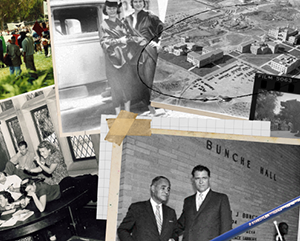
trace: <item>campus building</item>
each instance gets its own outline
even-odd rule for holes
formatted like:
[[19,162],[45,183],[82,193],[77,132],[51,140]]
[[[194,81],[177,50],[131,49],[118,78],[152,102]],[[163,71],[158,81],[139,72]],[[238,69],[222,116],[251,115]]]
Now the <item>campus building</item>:
[[166,51],[171,54],[173,54],[177,56],[184,55],[186,53],[187,49],[187,44],[179,42],[180,43],[173,44],[175,45],[170,45],[165,47],[165,51]]
[[297,58],[297,57],[287,54],[283,54],[276,58],[271,61],[270,64],[271,68],[272,68],[277,71],[285,74],[289,73],[300,66],[300,59]]
[[288,27],[278,27],[275,29],[270,29],[268,32],[268,36],[269,36],[275,39],[282,41],[288,41],[291,36],[296,36],[298,33],[298,31],[299,30]]
[[187,54],[187,61],[191,63],[195,66],[199,68],[204,66],[215,61],[220,59],[223,58],[224,54],[224,52],[223,51],[219,49],[210,51],[211,52],[207,52],[209,48],[203,48],[203,53],[205,54],[200,54],[196,52],[192,51]]
[[272,41],[261,42],[253,41],[247,41],[247,42],[240,44],[238,50],[242,53],[251,53],[256,55],[261,54],[273,54],[278,52],[278,47],[280,46],[276,43]]

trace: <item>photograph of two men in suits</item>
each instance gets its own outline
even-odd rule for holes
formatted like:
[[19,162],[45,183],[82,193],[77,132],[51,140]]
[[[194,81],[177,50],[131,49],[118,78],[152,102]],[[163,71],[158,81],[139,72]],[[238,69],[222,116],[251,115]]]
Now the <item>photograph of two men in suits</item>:
[[[171,184],[168,178],[163,176],[159,176],[153,179],[150,188],[151,197],[150,200],[135,203],[131,204],[125,217],[117,229],[118,236],[121,241],[173,241],[177,240],[190,241],[208,241],[232,229],[232,214],[228,197],[226,194],[215,192],[210,188],[210,171],[206,166],[198,165],[192,169],[192,180],[196,189],[196,193],[186,198],[185,197],[182,213],[177,221],[175,210],[167,206],[166,203],[168,201],[171,189]],[[162,207],[157,211],[157,205]]]

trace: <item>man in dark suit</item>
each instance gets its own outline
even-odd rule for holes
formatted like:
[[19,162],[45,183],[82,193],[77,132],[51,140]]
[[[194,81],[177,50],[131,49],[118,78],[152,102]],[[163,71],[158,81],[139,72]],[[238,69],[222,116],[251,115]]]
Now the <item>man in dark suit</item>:
[[232,228],[232,219],[230,206],[228,198],[226,194],[218,193],[211,190],[210,185],[210,170],[206,167],[198,164],[192,171],[192,178],[197,191],[194,195],[188,197],[184,200],[183,211],[178,221],[179,235],[183,234],[183,241],[208,241],[228,231]]
[[151,196],[150,200],[135,203],[131,204],[125,217],[117,230],[118,236],[121,241],[172,241],[177,240],[176,236],[177,220],[175,210],[169,207],[165,204],[168,200],[170,193],[170,182],[165,176],[158,176],[153,179],[150,188]]

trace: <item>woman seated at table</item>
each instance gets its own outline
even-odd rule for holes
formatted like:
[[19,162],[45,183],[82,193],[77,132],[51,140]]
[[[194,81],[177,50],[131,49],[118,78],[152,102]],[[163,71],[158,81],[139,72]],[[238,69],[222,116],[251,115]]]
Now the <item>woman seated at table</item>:
[[[62,179],[58,184],[50,185],[40,180],[35,179],[31,178],[27,178],[23,179],[21,184],[20,191],[27,197],[31,197],[37,209],[42,213],[45,209],[47,203],[58,199],[65,196],[72,195],[80,194],[86,190],[89,190],[89,194],[90,200],[97,202],[97,191],[98,175],[93,175],[87,174],[89,175],[85,175],[74,177],[69,176]],[[26,206],[30,203],[27,201]]]
[[45,180],[45,182],[51,185],[56,184],[58,184],[63,178],[68,176],[67,166],[66,165],[63,157],[59,150],[51,143],[47,141],[43,141],[38,145],[38,149],[39,157],[35,157],[36,163],[39,166],[33,169],[27,170],[30,173],[40,173],[45,172],[50,175],[51,173],[51,177],[44,176]]
[[22,199],[15,201],[11,194],[7,191],[1,191],[0,194],[0,208],[1,214],[4,210],[5,211],[13,209],[18,208],[24,205],[25,201],[26,200]]

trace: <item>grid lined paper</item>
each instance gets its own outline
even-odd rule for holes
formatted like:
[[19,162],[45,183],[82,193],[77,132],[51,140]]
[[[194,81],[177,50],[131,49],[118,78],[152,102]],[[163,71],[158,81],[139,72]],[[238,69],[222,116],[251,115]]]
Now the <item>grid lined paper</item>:
[[[259,136],[270,137],[270,122],[238,120],[223,120],[197,116],[197,118],[175,117],[153,117],[151,123],[151,128],[156,129],[164,129],[173,130],[207,132],[225,134],[237,134]],[[107,219],[108,196],[109,192],[110,169],[112,153],[112,143],[104,140],[109,130],[106,120],[108,118],[116,118],[116,115],[101,115],[101,128],[100,149],[99,172],[98,192],[97,211],[97,219]],[[138,119],[152,119],[148,117],[138,117]]]

